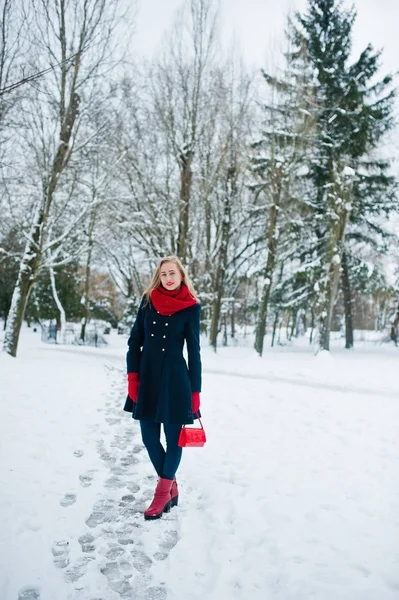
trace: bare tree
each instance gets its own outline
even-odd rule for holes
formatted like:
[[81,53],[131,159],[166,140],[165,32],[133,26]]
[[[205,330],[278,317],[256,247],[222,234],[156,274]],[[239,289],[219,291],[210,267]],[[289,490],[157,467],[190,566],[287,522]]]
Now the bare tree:
[[159,122],[166,136],[179,172],[178,224],[176,252],[185,263],[189,256],[189,238],[190,210],[193,180],[193,163],[197,149],[198,141],[207,125],[206,112],[207,108],[206,101],[208,87],[212,87],[210,76],[214,59],[217,17],[217,9],[213,0],[189,0],[178,15],[170,40],[160,59],[155,65],[151,75],[152,93]]
[[[67,170],[79,149],[85,142],[82,122],[98,89],[99,80],[110,66],[110,51],[118,14],[114,2],[107,0],[74,0],[70,2],[63,0],[35,0],[35,28],[32,42],[37,64],[44,60],[58,64],[57,68],[52,70],[45,83],[45,89],[37,90],[35,107],[40,117],[36,120],[43,142],[41,146],[46,151],[42,154],[35,148],[41,172],[41,191],[36,196],[32,213],[30,230],[27,236],[25,250],[11,304],[4,341],[4,348],[11,356],[16,356],[20,330],[27,302],[43,260],[43,248],[48,232],[57,191],[60,187],[60,178]],[[74,56],[73,60],[68,60],[69,55]]]
[[[248,166],[247,145],[250,129],[251,81],[237,61],[232,60],[224,70],[227,74],[224,84],[224,98],[217,97],[221,112],[219,125],[221,146],[213,148],[213,160],[218,166],[217,175],[218,183],[218,201],[211,212],[206,201],[205,210],[207,226],[206,231],[207,239],[213,229],[217,232],[209,256],[212,267],[212,305],[210,331],[210,343],[216,351],[223,298],[226,294],[229,269],[237,272],[238,259],[235,255],[237,233],[242,241],[245,220],[248,216],[245,203],[247,170]],[[212,224],[208,221],[210,212],[212,216]]]
[[30,22],[29,7],[24,7],[21,1],[15,0],[1,0],[0,5],[0,167],[7,163],[7,144],[18,122],[16,110],[19,105],[21,98],[20,90],[6,94],[5,91],[15,79],[19,77],[23,71],[24,54],[27,50],[27,38]]

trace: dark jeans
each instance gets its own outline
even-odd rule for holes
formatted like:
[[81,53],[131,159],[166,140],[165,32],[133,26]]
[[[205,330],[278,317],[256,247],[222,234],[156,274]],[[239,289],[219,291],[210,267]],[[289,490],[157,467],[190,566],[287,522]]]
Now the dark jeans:
[[169,480],[174,478],[181,460],[182,454],[182,448],[178,446],[178,440],[182,426],[183,425],[163,424],[166,441],[166,452],[160,440],[161,428],[161,424],[152,420],[142,419],[140,423],[142,438],[144,444],[148,452],[151,461],[158,475]]

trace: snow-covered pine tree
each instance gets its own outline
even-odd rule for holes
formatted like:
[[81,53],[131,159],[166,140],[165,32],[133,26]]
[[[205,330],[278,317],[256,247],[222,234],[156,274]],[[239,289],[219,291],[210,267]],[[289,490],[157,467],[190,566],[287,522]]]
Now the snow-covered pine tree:
[[304,187],[303,176],[307,171],[306,161],[307,153],[311,147],[314,126],[312,113],[313,91],[309,81],[309,71],[304,46],[296,49],[291,48],[293,32],[291,22],[288,20],[287,37],[288,50],[285,54],[285,64],[280,76],[272,76],[263,71],[263,76],[267,86],[267,101],[263,103],[263,118],[260,139],[252,144],[251,168],[254,180],[251,187],[255,194],[258,205],[256,209],[263,229],[265,263],[259,274],[263,277],[263,282],[255,334],[255,350],[262,356],[268,308],[274,275],[279,261],[284,255],[284,260],[297,252],[296,240],[299,234],[303,234],[304,226],[309,214]]
[[[354,182],[352,208],[348,225],[342,261],[342,276],[341,280],[342,292],[344,297],[346,348],[350,349],[354,343],[352,309],[354,300],[352,292],[370,293],[370,290],[377,291],[379,281],[382,293],[388,287],[381,258],[388,255],[391,243],[394,243],[395,237],[387,228],[387,222],[392,213],[398,212],[399,208],[397,200],[397,182],[395,178],[390,172],[391,164],[390,160],[366,156],[357,161],[356,178]],[[366,269],[370,276],[370,281],[365,280],[363,274],[365,269],[359,269],[359,264],[367,262],[367,258],[369,263],[373,263],[373,269]],[[376,115],[375,119],[377,128],[380,124]],[[383,135],[383,128],[377,140]]]
[[[392,126],[392,107],[394,92],[391,88],[392,78],[388,76],[377,83],[372,83],[379,69],[378,56],[369,45],[354,63],[350,64],[353,25],[356,15],[354,8],[346,11],[341,0],[311,0],[308,5],[308,13],[297,16],[298,27],[295,42],[299,48],[306,44],[308,59],[314,71],[314,93],[316,105],[315,115],[317,127],[316,141],[313,158],[310,165],[310,177],[314,187],[314,210],[318,262],[315,273],[317,298],[316,307],[319,329],[319,347],[328,351],[332,315],[340,278],[342,257],[352,212],[362,214],[361,204],[368,201],[370,192],[360,185],[362,162],[378,144],[382,135]],[[381,168],[377,168],[374,175],[381,176]]]

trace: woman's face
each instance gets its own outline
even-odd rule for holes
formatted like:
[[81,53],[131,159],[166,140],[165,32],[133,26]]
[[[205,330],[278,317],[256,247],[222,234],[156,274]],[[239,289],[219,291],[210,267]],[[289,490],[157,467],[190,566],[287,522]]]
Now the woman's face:
[[160,275],[161,283],[163,287],[169,290],[175,290],[180,286],[182,281],[182,277],[179,269],[175,263],[171,262],[167,262],[161,265]]

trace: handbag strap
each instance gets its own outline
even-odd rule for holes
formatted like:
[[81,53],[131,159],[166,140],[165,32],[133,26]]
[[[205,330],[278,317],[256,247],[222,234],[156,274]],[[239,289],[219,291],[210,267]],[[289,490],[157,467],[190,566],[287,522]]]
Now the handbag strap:
[[[197,417],[202,429],[204,429],[201,419],[198,414],[198,412],[194,413]],[[185,429],[186,428],[186,424],[183,424],[182,427],[182,429]]]
[[202,423],[201,419],[197,411],[195,414],[198,418],[198,420],[200,424],[202,429],[204,429]]

